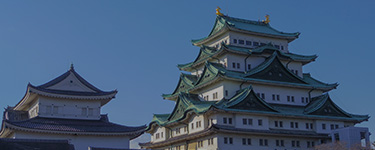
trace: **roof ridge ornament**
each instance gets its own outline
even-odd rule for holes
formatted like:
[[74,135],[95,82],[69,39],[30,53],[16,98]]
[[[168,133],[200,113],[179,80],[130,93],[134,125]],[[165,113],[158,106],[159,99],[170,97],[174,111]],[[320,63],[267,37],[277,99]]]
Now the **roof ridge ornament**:
[[219,7],[217,7],[216,10],[216,15],[221,16],[222,16],[224,15],[220,12],[221,8]]
[[74,70],[74,66],[72,62],[70,65],[70,70]]
[[268,14],[265,16],[266,20],[262,20],[263,23],[268,24],[269,24],[270,21],[269,16]]

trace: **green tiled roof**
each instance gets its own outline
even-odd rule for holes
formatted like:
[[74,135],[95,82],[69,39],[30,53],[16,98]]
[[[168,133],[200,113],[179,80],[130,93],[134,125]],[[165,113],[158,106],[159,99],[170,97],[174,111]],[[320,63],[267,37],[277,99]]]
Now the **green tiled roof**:
[[289,41],[291,41],[297,38],[300,34],[299,32],[293,33],[287,33],[279,31],[273,28],[268,24],[258,21],[254,21],[242,19],[226,16],[217,16],[214,26],[210,33],[207,37],[195,40],[190,41],[194,44],[203,41],[209,38],[226,29],[233,30],[248,32],[249,32],[256,35],[268,36],[277,38],[286,39]]
[[[186,118],[188,112],[192,112],[199,114],[205,113],[211,109],[217,109],[226,111],[241,112],[255,113],[264,114],[270,114],[284,116],[305,117],[309,118],[334,119],[357,122],[361,122],[368,119],[370,117],[367,115],[358,115],[350,114],[344,111],[333,102],[330,98],[328,94],[323,94],[323,95],[312,98],[312,101],[308,105],[304,106],[300,106],[276,104],[271,104],[266,102],[262,99],[257,96],[253,90],[251,86],[240,90],[231,99],[223,99],[219,101],[203,101],[199,99],[198,95],[194,94],[183,93],[179,93],[179,95],[174,109],[171,114],[155,114],[147,130],[150,130],[152,124],[156,123],[161,126],[164,126],[169,124],[178,122]],[[322,110],[327,112],[321,112]]]
[[281,54],[277,51],[274,51],[272,55],[267,58],[263,63],[245,73],[241,72],[228,70],[220,64],[209,62],[205,62],[205,67],[202,74],[190,88],[183,88],[179,89],[181,84],[180,80],[178,86],[172,94],[165,94],[162,96],[166,99],[174,100],[179,92],[187,92],[200,87],[219,78],[224,78],[232,80],[238,80],[250,82],[259,82],[263,83],[283,85],[304,87],[314,89],[319,89],[324,91],[328,91],[337,87],[338,85],[337,83],[331,84],[324,83],[317,80],[311,77],[310,74],[303,74],[302,78],[289,71],[280,61]]
[[236,46],[228,45],[227,45],[223,43],[222,44],[221,48],[216,50],[215,48],[205,46],[201,47],[200,52],[197,57],[193,62],[182,64],[177,65],[177,67],[181,70],[191,71],[193,67],[204,62],[209,60],[212,59],[212,56],[219,54],[225,51],[228,51],[238,53],[242,53],[248,55],[256,54],[271,53],[275,52],[279,53],[281,59],[285,59],[297,61],[301,61],[304,64],[308,63],[315,60],[318,57],[315,55],[302,55],[291,53],[286,53],[281,51],[276,48],[271,44],[260,46],[256,48],[248,48]]

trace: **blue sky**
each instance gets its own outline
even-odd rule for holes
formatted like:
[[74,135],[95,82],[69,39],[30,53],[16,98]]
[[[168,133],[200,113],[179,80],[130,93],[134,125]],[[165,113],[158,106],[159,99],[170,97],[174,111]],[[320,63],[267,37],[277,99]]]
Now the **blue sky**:
[[[301,32],[300,38],[290,43],[290,51],[299,54],[318,54],[318,59],[304,67],[304,72],[309,72],[316,78],[322,81],[332,83],[336,82],[340,84],[338,88],[330,92],[331,97],[342,108],[350,113],[375,115],[375,100],[372,94],[375,83],[374,76],[375,32],[375,1],[312,1],[308,2],[296,1],[218,1],[211,0],[203,1],[115,1],[28,1],[0,1],[0,66],[2,70],[0,92],[0,107],[14,106],[25,94],[26,86],[29,82],[35,85],[40,85],[60,75],[69,69],[70,64],[74,63],[76,71],[93,84],[103,90],[110,90],[117,89],[119,93],[115,99],[102,108],[102,113],[108,113],[111,121],[122,124],[131,125],[139,125],[148,124],[154,113],[168,113],[172,111],[175,102],[161,99],[161,93],[171,93],[177,84],[180,72],[175,65],[193,61],[200,49],[191,45],[190,40],[206,36],[212,28],[215,18],[215,8],[220,5],[223,13],[230,16],[253,20],[262,20],[266,14],[270,14],[271,26],[285,32]],[[363,123],[359,126],[367,126],[375,134],[375,120],[371,118],[368,122]]]

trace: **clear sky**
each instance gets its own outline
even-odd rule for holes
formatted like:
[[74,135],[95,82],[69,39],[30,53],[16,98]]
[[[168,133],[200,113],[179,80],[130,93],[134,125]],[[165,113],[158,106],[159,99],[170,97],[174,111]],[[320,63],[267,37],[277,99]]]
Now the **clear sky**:
[[[130,125],[139,125],[148,124],[154,113],[170,113],[174,106],[174,102],[162,99],[161,93],[172,93],[177,84],[180,72],[175,65],[193,61],[198,54],[199,48],[191,45],[190,40],[207,36],[213,25],[215,18],[215,8],[220,5],[223,13],[230,16],[253,20],[262,20],[266,14],[270,14],[271,26],[281,31],[288,32],[301,32],[300,38],[290,43],[290,51],[299,54],[315,54],[319,56],[316,61],[305,66],[303,72],[310,72],[312,76],[322,81],[330,83],[339,82],[338,89],[329,92],[335,103],[348,112],[358,114],[368,114],[372,117],[375,113],[374,87],[375,83],[374,75],[375,71],[374,63],[375,47],[375,1],[296,1],[269,1],[265,0],[253,1],[220,1],[216,0],[172,1],[125,1],[121,0],[101,1],[39,1],[0,1],[0,64],[1,72],[0,107],[14,106],[25,94],[27,84],[39,85],[49,81],[67,71],[73,62],[77,72],[94,85],[103,90],[119,90],[118,96],[102,108],[102,113],[108,113],[111,121],[121,124]],[[375,118],[370,118],[369,122],[363,123],[359,126],[366,126],[375,134]]]

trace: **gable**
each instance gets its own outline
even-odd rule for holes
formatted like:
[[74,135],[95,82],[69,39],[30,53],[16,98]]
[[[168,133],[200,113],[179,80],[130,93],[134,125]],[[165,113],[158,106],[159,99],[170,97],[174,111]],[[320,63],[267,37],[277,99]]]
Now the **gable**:
[[[270,111],[274,112],[275,111],[264,103],[266,102],[262,102],[262,100],[258,97],[257,97],[253,91],[254,90],[246,89],[246,91],[242,93],[247,95],[239,95],[236,99],[232,100],[229,101],[229,107],[226,108],[235,109],[245,110],[260,111]],[[231,103],[233,104],[230,104]]]
[[248,76],[246,77],[253,78],[266,80],[279,81],[283,82],[300,83],[305,84],[305,82],[304,82],[295,75],[290,72],[280,61],[278,58],[279,57],[273,56],[275,57],[270,64],[263,69],[258,72]]
[[59,82],[51,86],[46,88],[47,89],[56,90],[69,91],[86,92],[96,92],[83,84],[73,73],[70,73],[66,78]]
[[332,100],[328,97],[327,98],[327,99],[323,105],[321,105],[321,107],[314,111],[309,114],[312,115],[317,115],[326,116],[343,117],[352,117],[345,112],[339,108],[338,107],[338,106],[334,104]]
[[169,121],[176,120],[180,118],[184,115],[185,111],[188,106],[182,102],[183,101],[179,99],[172,113],[169,117],[168,119]]

